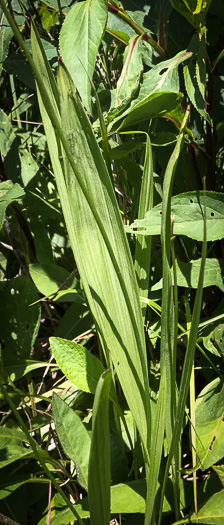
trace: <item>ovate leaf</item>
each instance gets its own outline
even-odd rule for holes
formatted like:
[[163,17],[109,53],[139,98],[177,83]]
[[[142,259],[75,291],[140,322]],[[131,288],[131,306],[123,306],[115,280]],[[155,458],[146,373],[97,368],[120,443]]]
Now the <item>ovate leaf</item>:
[[107,15],[107,8],[105,0],[86,0],[74,5],[67,16],[63,25],[60,36],[60,50],[64,61],[70,73],[79,92],[85,107],[91,114],[91,81],[94,70],[97,53],[106,25]]
[[200,467],[204,470],[208,468],[218,461],[223,458],[224,454],[224,386],[218,378],[207,385],[201,392],[196,401],[196,433],[197,437],[196,450],[197,456],[200,462]]
[[9,204],[10,204],[15,201],[18,201],[25,196],[25,192],[19,184],[14,184],[10,181],[0,182],[0,230],[3,224],[5,212]]
[[223,486],[224,486],[224,465],[221,465],[217,466],[213,466],[214,471],[215,471],[219,478]]
[[29,265],[30,274],[38,290],[45,296],[49,296],[56,293],[62,285],[62,290],[72,288],[76,286],[76,279],[70,275],[68,271],[61,267],[55,264],[39,264],[35,263]]
[[[224,237],[224,194],[213,192],[206,192],[206,198],[201,190],[197,192],[189,192],[177,195],[171,198],[171,214],[174,218],[173,227],[173,231],[174,235],[185,235],[191,238],[199,241],[203,241],[203,207],[206,206],[206,217],[207,241],[212,241],[220,239]],[[139,220],[135,220],[131,226],[126,228],[127,231],[131,231],[138,234],[147,235],[160,235],[161,231],[161,222],[162,206],[160,203],[147,213],[145,219]]]
[[[178,286],[182,286],[188,288],[197,288],[198,284],[198,280],[200,271],[201,259],[199,259],[185,263],[179,260],[176,260],[176,266],[177,282]],[[215,285],[219,287],[221,291],[224,291],[224,285],[223,281],[224,273],[224,261],[221,259],[206,259],[204,278],[203,287],[213,286]],[[162,278],[159,282],[152,286],[151,291],[158,290],[162,288]]]
[[[198,511],[197,516],[194,512],[190,515],[187,521],[183,520],[183,524],[186,523],[192,523],[200,525],[200,524],[205,525],[223,525],[224,519],[224,490],[221,490],[210,497],[203,505]],[[180,523],[182,522],[177,522]]]
[[40,322],[40,304],[29,306],[40,298],[33,284],[28,278],[22,276],[8,281],[0,295],[0,323],[1,339],[5,347],[3,351],[4,365],[13,364],[23,359],[29,359],[31,350],[39,330]]
[[87,392],[95,393],[98,381],[101,375],[105,370],[102,363],[89,351],[84,347],[74,342],[54,337],[50,337],[51,348],[58,366],[70,381],[79,388],[84,391]]
[[88,480],[88,471],[90,447],[90,437],[85,427],[76,413],[58,396],[54,393],[53,398],[53,413],[56,431],[63,448],[67,456],[74,461],[76,465],[79,483],[87,490]]

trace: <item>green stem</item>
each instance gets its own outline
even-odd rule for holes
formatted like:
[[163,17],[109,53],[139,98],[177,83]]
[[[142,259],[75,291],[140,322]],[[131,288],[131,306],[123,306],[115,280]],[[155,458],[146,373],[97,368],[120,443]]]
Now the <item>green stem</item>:
[[109,2],[106,4],[108,5],[108,9],[121,19],[125,21],[128,25],[130,25],[135,32],[139,35],[143,37],[143,40],[147,41],[158,53],[161,57],[165,59],[166,57],[166,52],[155,40],[145,33],[145,31],[135,22],[131,18],[124,10],[113,5],[113,3]]

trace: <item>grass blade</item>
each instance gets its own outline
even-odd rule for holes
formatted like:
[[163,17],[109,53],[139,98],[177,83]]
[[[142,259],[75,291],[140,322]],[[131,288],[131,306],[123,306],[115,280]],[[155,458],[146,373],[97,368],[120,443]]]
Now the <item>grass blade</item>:
[[88,477],[89,481],[88,486],[88,492],[91,521],[91,525],[109,525],[110,521],[110,448],[109,425],[109,397],[111,382],[111,373],[108,369],[102,375],[99,380],[96,391],[93,408],[92,425],[92,436],[90,452]]

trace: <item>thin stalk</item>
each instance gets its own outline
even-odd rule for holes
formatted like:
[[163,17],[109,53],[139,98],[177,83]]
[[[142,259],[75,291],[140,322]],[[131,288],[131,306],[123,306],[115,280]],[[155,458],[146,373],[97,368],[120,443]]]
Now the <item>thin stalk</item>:
[[14,109],[13,111],[15,111],[17,123],[18,128],[22,129],[22,125],[20,119],[20,114],[19,112],[17,99],[15,85],[14,78],[13,74],[10,74],[9,77],[10,81],[10,85],[12,94]]
[[158,53],[161,57],[165,59],[166,57],[166,51],[151,37],[135,22],[131,18],[122,8],[119,8],[109,1],[107,4],[110,11],[123,20],[129,25],[130,25],[135,32],[139,35],[143,37],[143,40],[147,41]]
[[26,436],[29,443],[37,460],[40,464],[42,468],[45,473],[65,502],[73,514],[80,525],[84,525],[84,523],[80,517],[76,510],[66,495],[63,491],[50,471],[43,460],[39,451],[36,441],[30,435],[28,430],[24,422],[16,408],[12,400],[8,394],[6,389],[3,383],[2,378],[0,378],[0,385],[3,395],[5,399],[9,405],[21,428]]
[[191,328],[188,341],[184,363],[179,393],[179,401],[177,409],[176,423],[175,424],[172,441],[169,454],[166,465],[163,484],[161,494],[161,500],[158,523],[160,525],[162,517],[163,502],[165,494],[166,485],[168,477],[170,465],[177,446],[180,439],[186,402],[189,389],[196,344],[201,311],[203,288],[204,274],[207,250],[206,233],[206,214],[204,209],[204,239],[202,249],[201,265],[197,290],[195,300],[192,318]]
[[[193,361],[192,367],[192,371],[190,381],[190,411],[191,433],[191,437],[192,459],[192,469],[196,466],[197,461],[196,452],[196,434],[195,427],[196,423],[195,418],[195,386],[194,365]],[[198,507],[197,504],[197,485],[196,472],[194,469],[193,474],[193,485],[194,503],[195,513],[197,518]],[[184,297],[186,317],[187,330],[190,330],[191,325],[190,312],[189,302],[187,298],[188,297]]]
[[[177,280],[176,261],[174,243],[174,238],[172,235],[171,242],[171,256],[173,269],[174,285],[173,294],[174,292],[174,327],[173,366],[172,374],[174,379],[176,375],[176,363],[177,345],[178,323],[178,291]],[[175,513],[175,517],[177,521],[180,516],[180,474],[181,452],[181,447],[179,446],[175,452],[174,458],[172,466],[174,482],[173,483],[174,501]],[[174,407],[173,405],[174,420],[176,416],[176,401],[177,395],[176,380],[173,386],[174,386],[176,390],[176,396],[174,391],[173,395]],[[172,217],[171,222],[173,230],[174,217]]]

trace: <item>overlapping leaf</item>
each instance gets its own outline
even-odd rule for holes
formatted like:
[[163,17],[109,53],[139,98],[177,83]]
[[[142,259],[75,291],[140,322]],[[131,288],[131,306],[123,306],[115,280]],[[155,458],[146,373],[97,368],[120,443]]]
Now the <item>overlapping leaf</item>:
[[66,18],[61,31],[60,38],[60,48],[61,54],[79,92],[85,106],[91,114],[91,79],[93,74],[98,48],[106,25],[107,15],[107,8],[105,0],[87,0],[75,4],[70,11]]
[[[203,241],[203,207],[205,203],[206,209],[207,241],[213,241],[224,237],[224,197],[222,193],[212,192],[207,192],[205,198],[203,192],[188,192],[174,196],[171,200],[171,214],[174,219],[173,226],[173,231],[174,235],[185,235],[199,241]],[[125,230],[144,235],[159,235],[161,231],[161,222],[162,206],[159,204],[146,214],[145,219],[139,220],[135,220],[131,227],[127,227]]]

